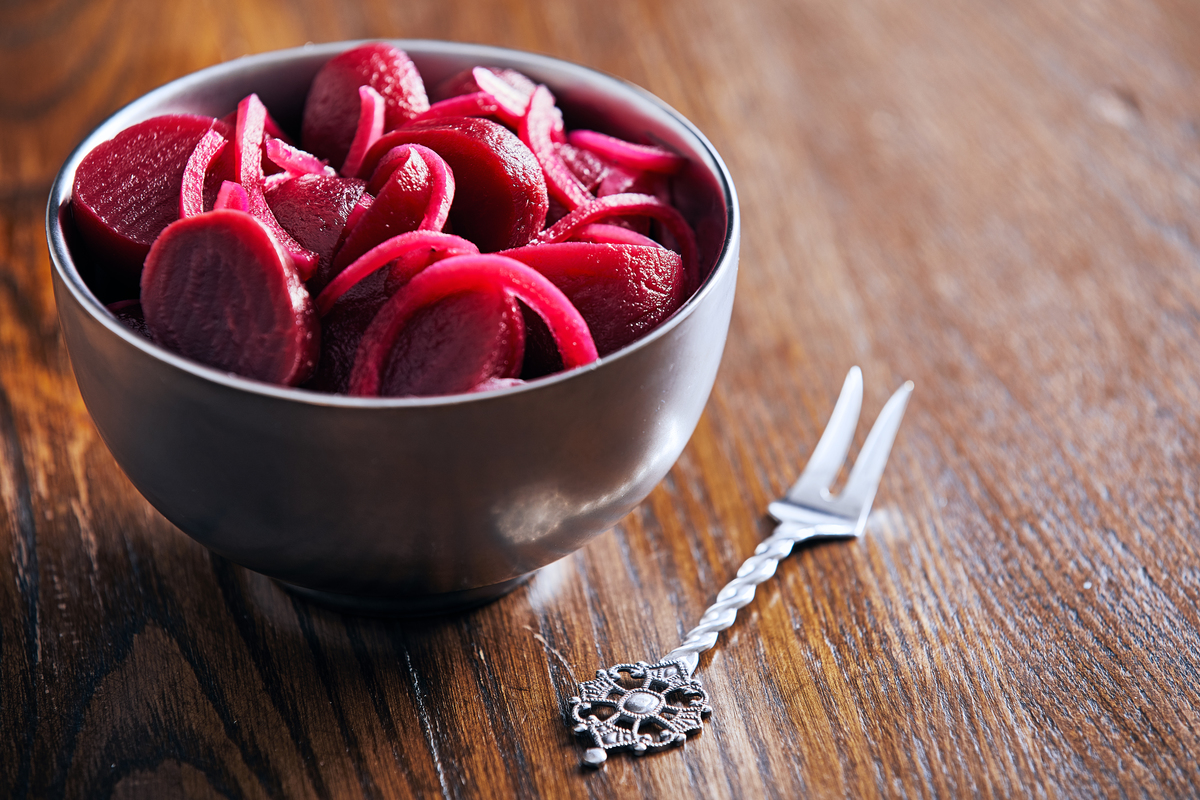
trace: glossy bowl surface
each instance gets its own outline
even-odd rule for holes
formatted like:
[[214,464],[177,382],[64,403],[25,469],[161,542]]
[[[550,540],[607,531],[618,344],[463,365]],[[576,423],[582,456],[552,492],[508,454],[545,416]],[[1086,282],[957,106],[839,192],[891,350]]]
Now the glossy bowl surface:
[[246,57],[183,77],[138,99],[102,124],[72,154],[58,175],[48,204],[47,229],[60,322],[82,397],[108,448],[137,489],[174,525],[220,555],[324,601],[365,612],[432,612],[481,602],[504,593],[537,569],[566,555],[611,526],[643,500],[676,460],[695,428],[715,379],[729,324],[737,271],[739,220],[735,191],[726,167],[706,139],[683,117],[643,90],[592,70],[548,57],[483,46],[427,41],[395,41],[413,58],[429,86],[477,63],[513,67],[550,86],[566,113],[568,127],[593,127],[632,137],[646,133],[689,157],[680,208],[696,227],[709,276],[695,296],[669,320],[641,340],[586,367],[501,391],[437,398],[369,399],[320,394],[268,385],[205,367],[158,347],[118,322],[97,297],[86,254],[74,235],[69,202],[76,167],[91,148],[133,123],[162,113],[187,112],[223,116],[246,94],[256,91],[282,125],[296,129],[310,78],[327,59],[357,42],[310,46]]

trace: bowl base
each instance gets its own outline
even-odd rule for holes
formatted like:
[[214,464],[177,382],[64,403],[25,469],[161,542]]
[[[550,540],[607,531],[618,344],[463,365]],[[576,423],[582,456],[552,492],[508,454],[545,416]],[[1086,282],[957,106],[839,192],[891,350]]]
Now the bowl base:
[[379,617],[405,617],[438,615],[464,611],[489,603],[509,593],[533,577],[535,571],[503,582],[473,589],[435,594],[387,597],[355,595],[324,591],[307,588],[276,579],[276,583],[288,591],[313,602],[343,613]]

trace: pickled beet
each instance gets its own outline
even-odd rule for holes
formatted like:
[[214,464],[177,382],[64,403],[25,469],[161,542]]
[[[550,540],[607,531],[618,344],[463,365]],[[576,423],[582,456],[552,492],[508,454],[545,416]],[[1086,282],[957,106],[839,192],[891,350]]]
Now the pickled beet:
[[[442,260],[424,269],[387,301],[364,334],[357,352],[349,384],[349,393],[362,396],[377,396],[383,388],[393,351],[405,328],[420,311],[451,296],[467,292],[491,292],[498,287],[526,304],[544,320],[553,336],[565,368],[569,369],[592,362],[597,358],[596,348],[585,322],[561,291],[536,271],[513,259],[498,255],[462,255]],[[453,341],[453,331],[445,336],[446,341]]]
[[523,319],[515,298],[500,287],[454,294],[418,310],[400,332],[381,368],[378,395],[383,396],[419,396],[470,392],[495,380],[513,378],[520,374],[525,342]]
[[164,115],[140,122],[120,132],[112,139],[98,145],[79,164],[73,185],[72,210],[77,227],[88,245],[113,268],[128,278],[136,280],[150,247],[161,232],[179,217],[181,185],[186,166],[197,144],[216,122],[214,118],[190,115]]
[[343,165],[355,136],[362,108],[359,87],[365,85],[376,91],[384,100],[384,131],[391,130],[428,109],[429,105],[422,80],[415,66],[404,52],[384,43],[372,43],[343,52],[326,63],[317,73],[310,87],[305,105],[302,123],[302,142],[307,150],[329,160],[334,165]]
[[385,154],[394,147],[404,144],[419,144],[431,149],[447,162],[454,175],[456,190],[449,217],[453,232],[472,241],[485,253],[528,244],[535,237],[545,222],[549,199],[541,168],[530,150],[508,129],[487,119],[464,117],[417,122],[386,134],[368,152],[360,177],[370,174]]
[[141,279],[141,302],[147,328],[156,342],[184,356],[213,367],[266,382],[287,385],[301,384],[313,371],[318,353],[318,327],[311,301],[292,263],[266,228],[255,216],[235,210],[217,210],[174,222],[163,231],[149,251]]
[[318,260],[316,275],[328,270],[335,248],[341,240],[350,215],[363,195],[364,181],[321,174],[307,174],[292,178],[268,189],[264,197],[280,225],[304,247],[316,253]]
[[657,326],[677,310],[685,300],[686,279],[679,254],[656,245],[604,244],[589,242],[566,242],[557,244],[539,245],[505,251],[503,255],[513,258],[537,270],[563,292],[587,322],[599,355],[604,356],[631,343]]

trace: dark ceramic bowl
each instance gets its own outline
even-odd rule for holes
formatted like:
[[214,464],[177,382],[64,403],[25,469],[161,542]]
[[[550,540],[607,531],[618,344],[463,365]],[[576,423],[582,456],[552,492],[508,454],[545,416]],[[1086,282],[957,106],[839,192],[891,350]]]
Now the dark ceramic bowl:
[[74,151],[58,175],[48,202],[47,229],[59,317],[81,394],[108,448],[138,490],[174,525],[220,555],[324,601],[367,612],[432,612],[478,603],[499,596],[541,567],[576,550],[639,504],[675,462],[697,424],[717,373],[733,304],[739,245],[739,211],[730,174],[710,144],[684,117],[641,89],[586,68],[543,56],[489,47],[430,41],[397,41],[417,65],[429,86],[476,64],[513,67],[552,88],[572,127],[594,127],[631,138],[648,134],[688,157],[681,209],[698,231],[707,278],[697,293],[673,317],[639,341],[585,367],[500,391],[435,398],[363,399],[276,387],[208,368],[159,347],[125,327],[101,303],[71,221],[70,201],[75,169],[89,150],[131,124],[162,113],[187,112],[224,116],[245,94],[256,92],[285,127],[298,121],[309,83],[323,62],[356,42],[311,46],[247,57],[189,75],[149,93],[109,118]]

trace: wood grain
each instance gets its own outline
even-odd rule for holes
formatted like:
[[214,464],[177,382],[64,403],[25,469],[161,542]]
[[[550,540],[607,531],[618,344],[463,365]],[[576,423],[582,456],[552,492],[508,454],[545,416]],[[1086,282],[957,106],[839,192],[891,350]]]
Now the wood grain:
[[[0,557],[0,797],[964,797],[1174,797],[1200,794],[1200,506],[1200,6],[1183,0],[1082,0],[1070,3],[854,0],[532,2],[252,0],[159,4],[138,0],[17,0],[0,6]],[[644,504],[613,529],[497,603],[454,617],[398,621],[346,617],[290,596],[270,581],[209,554],[156,514],[121,475],[87,417],[58,336],[42,222],[49,183],[72,147],[111,111],[157,85],[226,58],[304,43],[368,36],[482,41],[570,58],[641,84],[693,119],[727,159],[746,220],[737,306],[721,373],[702,422],[679,463]],[[807,548],[791,557],[699,667],[717,714],[683,749],[582,773],[562,703],[596,667],[669,650],[770,527],[764,507],[793,480],[817,439],[847,367],[864,366],[869,419],[903,378],[918,385],[863,542]]]

